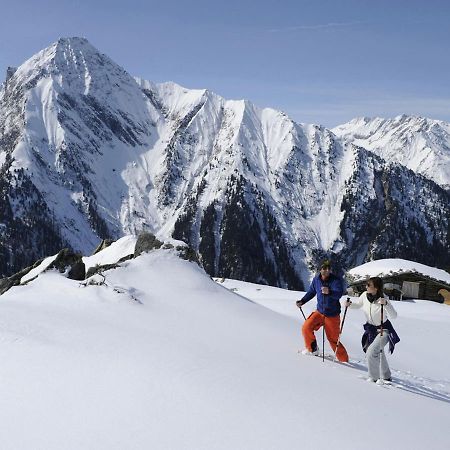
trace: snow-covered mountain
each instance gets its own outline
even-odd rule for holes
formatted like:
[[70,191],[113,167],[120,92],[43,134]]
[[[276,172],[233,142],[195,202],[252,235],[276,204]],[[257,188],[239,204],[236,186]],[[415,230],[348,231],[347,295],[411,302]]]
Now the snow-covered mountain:
[[[399,316],[393,323],[401,339],[389,361],[395,385],[388,387],[366,382],[367,368],[360,342],[363,318],[361,311],[348,310],[342,337],[350,357],[350,365],[297,354],[303,346],[300,329],[303,320],[294,302],[304,293],[230,280],[218,285],[195,264],[178,258],[174,249],[152,251],[83,282],[71,280],[52,270],[41,274],[24,286],[15,286],[2,295],[0,305],[0,400],[0,438],[2,450],[36,449],[43,450],[129,450],[217,450],[330,449],[330,433],[336,449],[379,448],[381,439],[390,448],[402,450],[419,448],[444,449],[448,447],[447,423],[450,398],[450,360],[440,344],[448,342],[450,326],[449,306],[426,301],[394,302]],[[86,263],[114,261],[134,251],[134,240],[123,238]],[[382,421],[382,433],[371,434],[367,429],[380,414]],[[303,308],[308,315],[316,305],[312,300]]]
[[403,115],[392,119],[372,118],[357,118],[345,124],[338,126],[332,130],[337,136],[341,137],[346,141],[365,148],[372,151],[386,160],[400,163],[414,171],[423,175],[450,191],[450,124],[442,121],[419,117]]
[[438,266],[450,265],[449,238],[449,194],[434,182],[369,150],[337,138],[331,131],[320,126],[298,124],[281,112],[269,108],[261,109],[246,101],[229,101],[207,90],[189,90],[172,83],[157,84],[134,78],[82,38],[62,39],[33,57],[17,69],[10,69],[0,92],[0,274],[10,274],[41,256],[56,253],[64,244],[84,253],[93,249],[101,237],[117,237],[145,229],[164,237],[171,236],[189,243],[200,255],[205,269],[211,274],[300,289],[310,276],[310,270],[324,254],[332,254],[341,266],[355,266],[370,258],[400,257]]

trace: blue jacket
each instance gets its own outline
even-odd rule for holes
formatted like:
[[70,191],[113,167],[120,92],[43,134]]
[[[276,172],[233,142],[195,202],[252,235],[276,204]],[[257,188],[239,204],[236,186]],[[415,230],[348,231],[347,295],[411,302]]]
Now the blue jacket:
[[[320,273],[314,277],[308,290],[305,295],[301,300],[304,304],[317,295],[317,310],[326,316],[332,317],[340,314],[341,310],[340,299],[345,292],[345,284],[343,279],[331,273],[326,281],[322,281]],[[322,294],[321,289],[322,286],[329,286],[330,294],[326,295]]]

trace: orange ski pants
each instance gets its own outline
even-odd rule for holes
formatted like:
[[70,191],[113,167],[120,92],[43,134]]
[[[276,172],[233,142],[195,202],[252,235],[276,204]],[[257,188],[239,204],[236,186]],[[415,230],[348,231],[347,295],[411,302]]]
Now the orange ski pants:
[[[340,327],[340,316],[329,317],[322,314],[318,311],[314,311],[305,321],[302,327],[302,332],[304,339],[306,348],[310,351],[312,351],[312,344],[316,339],[314,332],[319,330],[323,325],[325,329],[325,333],[333,351],[336,351],[337,342],[339,337]],[[348,362],[349,358],[345,348],[339,341],[339,346],[336,355],[338,360],[342,362]]]

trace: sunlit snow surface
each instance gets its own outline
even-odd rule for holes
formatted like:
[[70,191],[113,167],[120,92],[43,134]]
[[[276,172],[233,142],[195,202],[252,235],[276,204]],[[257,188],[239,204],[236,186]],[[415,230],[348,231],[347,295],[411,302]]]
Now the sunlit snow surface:
[[[361,311],[348,311],[342,339],[350,354],[351,365],[343,365],[300,355],[296,351],[302,347],[300,328],[303,320],[294,302],[303,294],[231,280],[216,283],[194,264],[180,259],[173,250],[159,250],[122,263],[120,268],[106,272],[105,285],[86,287],[53,271],[43,273],[25,286],[14,287],[0,297],[0,440],[2,450],[35,449],[172,449],[330,449],[379,448],[378,436],[393,449],[419,448],[444,449],[448,446],[447,419],[450,402],[450,362],[446,345],[450,336],[450,307],[426,301],[394,303],[400,317],[394,323],[402,340],[390,360],[394,378],[402,388],[380,387],[362,380],[366,373],[364,357],[359,344],[363,320]],[[110,247],[108,258],[124,256],[129,249],[123,242]],[[313,300],[303,307],[308,314],[316,306]],[[379,434],[370,431],[376,422],[382,428]]]

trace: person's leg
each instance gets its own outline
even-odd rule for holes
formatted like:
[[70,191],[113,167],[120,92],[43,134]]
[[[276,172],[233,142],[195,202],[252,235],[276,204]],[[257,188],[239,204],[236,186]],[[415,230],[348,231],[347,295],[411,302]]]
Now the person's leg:
[[380,379],[378,378],[387,379],[391,377],[391,376],[388,364],[385,356],[383,350],[384,347],[388,341],[388,333],[385,331],[382,337],[379,333],[367,350],[368,372],[370,377],[375,380]]
[[302,332],[304,339],[305,347],[308,351],[312,352],[317,350],[317,344],[314,332],[318,330],[322,326],[323,318],[322,314],[315,310],[305,321],[302,327]]
[[336,354],[337,359],[342,362],[348,362],[349,358],[346,350],[340,341],[337,351],[336,350],[340,329],[340,315],[332,317],[325,317],[325,330],[328,340],[333,351],[336,351]]
[[384,329],[383,336],[381,339],[381,347],[382,345],[380,356],[381,359],[380,364],[380,374],[383,380],[390,380],[391,378],[391,373],[387,360],[384,347],[388,344],[389,340],[389,332],[385,330]]

